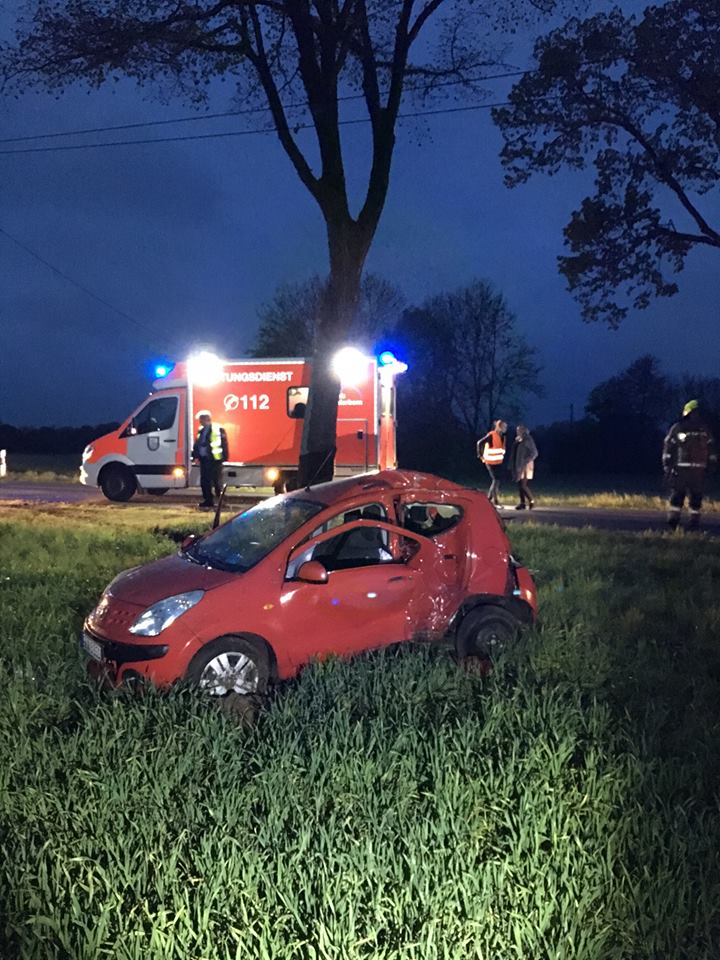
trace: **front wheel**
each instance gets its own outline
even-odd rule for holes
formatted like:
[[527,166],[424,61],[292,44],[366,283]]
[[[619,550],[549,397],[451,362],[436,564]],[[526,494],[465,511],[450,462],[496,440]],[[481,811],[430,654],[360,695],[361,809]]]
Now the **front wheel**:
[[225,697],[231,694],[248,696],[265,694],[268,686],[270,674],[269,656],[266,649],[260,642],[241,636],[223,636],[209,643],[194,657],[189,666],[187,676],[191,683],[205,693],[213,697]]
[[125,466],[121,464],[113,464],[104,468],[99,479],[100,488],[107,499],[117,502],[124,502],[130,500],[137,490],[137,482],[133,473]]
[[493,661],[496,656],[515,641],[519,633],[519,622],[512,614],[498,606],[489,605],[473,609],[462,621],[458,630],[456,641],[456,650],[459,659],[463,660],[468,657],[477,657],[483,660]]

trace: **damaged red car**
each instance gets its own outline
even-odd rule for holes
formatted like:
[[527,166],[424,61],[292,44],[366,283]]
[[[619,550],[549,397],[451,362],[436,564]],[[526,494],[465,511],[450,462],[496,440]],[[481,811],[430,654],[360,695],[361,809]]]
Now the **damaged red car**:
[[188,539],[177,554],[116,576],[84,624],[82,643],[92,673],[101,674],[114,685],[143,678],[163,687],[184,679],[213,696],[262,693],[270,683],[292,677],[311,661],[332,655],[347,656],[405,641],[451,642],[459,657],[476,656],[490,660],[496,650],[514,639],[521,625],[533,623],[537,612],[536,588],[528,570],[513,559],[504,529],[485,495],[430,475],[398,470],[335,481],[263,501],[203,536]]

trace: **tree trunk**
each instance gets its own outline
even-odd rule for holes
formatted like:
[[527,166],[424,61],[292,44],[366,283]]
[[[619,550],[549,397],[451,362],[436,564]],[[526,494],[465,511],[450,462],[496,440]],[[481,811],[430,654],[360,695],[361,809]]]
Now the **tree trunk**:
[[361,277],[369,245],[362,236],[356,222],[348,218],[338,223],[328,223],[328,239],[330,255],[330,271],[323,297],[315,338],[311,385],[302,438],[298,483],[303,487],[333,479],[336,448],[337,414],[340,384],[332,369],[332,362],[335,352],[348,344],[347,337],[358,307]]

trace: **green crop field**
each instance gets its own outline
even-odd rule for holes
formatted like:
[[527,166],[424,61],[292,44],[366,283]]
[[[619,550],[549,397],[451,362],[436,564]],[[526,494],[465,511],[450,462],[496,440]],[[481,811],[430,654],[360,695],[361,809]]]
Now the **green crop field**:
[[537,573],[543,622],[484,679],[463,672],[444,650],[407,647],[315,667],[275,692],[253,726],[243,726],[186,690],[167,695],[98,694],[85,681],[76,641],[83,617],[116,571],[174,550],[172,537],[208,522],[176,509],[90,507],[0,510],[0,956],[5,960],[401,960],[715,960],[720,954],[720,544],[700,536],[626,535],[531,526],[511,530],[515,549]]

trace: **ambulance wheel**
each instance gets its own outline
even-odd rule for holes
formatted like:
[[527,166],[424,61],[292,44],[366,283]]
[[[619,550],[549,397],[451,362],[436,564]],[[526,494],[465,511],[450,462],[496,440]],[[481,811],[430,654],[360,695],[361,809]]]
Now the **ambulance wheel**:
[[516,618],[503,608],[491,605],[477,607],[469,613],[461,623],[457,633],[456,650],[459,661],[469,657],[477,657],[491,661],[518,637],[520,626]]
[[136,478],[128,468],[120,464],[113,464],[104,468],[100,475],[99,484],[103,493],[107,499],[117,502],[126,502],[136,493],[137,488]]
[[149,494],[156,496],[160,496],[164,495],[168,492],[169,488],[148,488],[146,492]]

